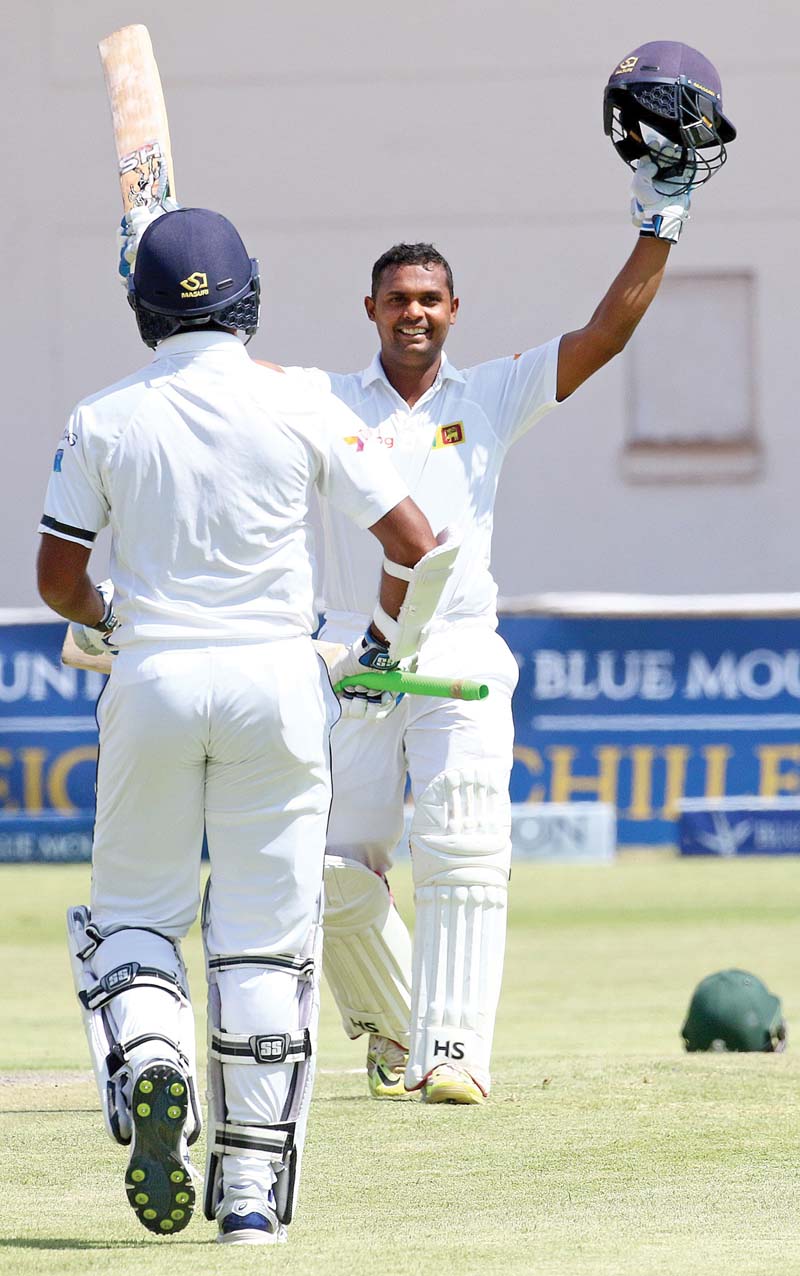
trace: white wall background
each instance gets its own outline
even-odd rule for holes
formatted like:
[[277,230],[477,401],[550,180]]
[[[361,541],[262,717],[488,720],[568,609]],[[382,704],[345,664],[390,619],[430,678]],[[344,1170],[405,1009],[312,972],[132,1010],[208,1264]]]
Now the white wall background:
[[[165,86],[180,201],[216,207],[234,219],[261,264],[266,293],[262,328],[251,348],[260,357],[340,369],[365,366],[373,352],[373,332],[361,308],[373,260],[396,239],[432,239],[452,262],[463,309],[447,350],[462,366],[530,346],[585,322],[633,243],[627,212],[629,176],[601,131],[601,90],[618,60],[645,39],[678,38],[703,49],[722,72],[726,111],[740,130],[726,169],[696,196],[692,222],[674,252],[672,266],[683,271],[751,270],[756,280],[757,427],[764,457],[758,478],[737,482],[636,484],[622,477],[626,379],[623,355],[518,446],[502,482],[493,559],[502,594],[575,589],[671,592],[797,589],[798,496],[796,328],[800,178],[794,135],[800,63],[800,11],[793,0],[675,2],[654,17],[632,0],[602,6],[594,0],[412,0],[391,9],[365,0],[296,3],[85,0],[27,0],[0,13],[0,80],[3,98],[0,347],[3,352],[0,607],[34,603],[35,532],[53,451],[73,402],[147,360],[115,274],[113,231],[120,212],[111,127],[96,43],[113,28],[138,20],[149,25]],[[646,323],[658,324],[657,302]]]

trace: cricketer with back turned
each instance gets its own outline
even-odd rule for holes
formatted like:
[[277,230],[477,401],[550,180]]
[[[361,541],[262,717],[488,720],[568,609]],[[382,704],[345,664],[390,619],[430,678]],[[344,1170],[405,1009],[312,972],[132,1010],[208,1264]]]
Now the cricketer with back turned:
[[[387,557],[376,615],[409,631],[400,605],[443,552],[400,478],[383,455],[354,454],[342,439],[360,424],[340,401],[294,384],[250,360],[241,339],[255,332],[259,315],[259,273],[231,222],[207,209],[184,209],[161,216],[144,233],[130,294],[142,338],[156,352],[150,365],[77,405],[56,455],[40,526],[39,589],[44,602],[75,623],[76,640],[87,651],[119,650],[97,708],[100,734],[90,908],[70,908],[68,926],[73,968],[108,1132],[131,1150],[125,1180],[128,1201],[143,1225],[160,1236],[179,1233],[191,1219],[196,1189],[187,1149],[199,1132],[193,1019],[180,944],[198,912],[201,847],[206,833],[211,869],[202,915],[209,988],[209,1119],[205,1209],[225,1244],[271,1244],[284,1239],[296,1204],[316,1053],[323,853],[330,800],[329,733],[339,711],[328,674],[309,637],[315,625],[308,515],[314,489],[375,535]],[[384,658],[383,635],[371,625],[330,669],[334,682]],[[94,587],[85,569],[98,531],[111,524],[113,590]],[[436,605],[435,589],[427,588],[428,616]]]

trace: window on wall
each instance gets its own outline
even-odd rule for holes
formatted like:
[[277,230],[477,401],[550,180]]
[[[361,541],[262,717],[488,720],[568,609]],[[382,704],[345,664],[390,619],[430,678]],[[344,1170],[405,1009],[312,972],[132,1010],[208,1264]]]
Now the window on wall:
[[760,460],[755,420],[754,363],[754,280],[748,273],[667,275],[652,309],[632,339],[627,352],[627,423],[622,472],[633,481],[716,481],[745,480],[758,474]]

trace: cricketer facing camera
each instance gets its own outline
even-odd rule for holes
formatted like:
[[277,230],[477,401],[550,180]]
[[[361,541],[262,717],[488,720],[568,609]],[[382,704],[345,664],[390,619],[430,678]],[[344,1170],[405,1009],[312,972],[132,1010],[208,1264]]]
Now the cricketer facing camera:
[[[209,210],[185,209],[161,216],[144,232],[129,293],[142,338],[156,353],[149,366],[78,404],[57,450],[40,527],[39,588],[43,601],[77,624],[76,639],[85,651],[119,651],[97,708],[100,732],[91,906],[69,909],[68,929],[73,968],[108,1131],[131,1149],[126,1179],[127,1198],[144,1226],[162,1236],[182,1231],[191,1217],[196,1192],[187,1149],[200,1132],[193,1021],[180,943],[198,911],[200,856],[205,829],[212,870],[202,915],[209,990],[209,1120],[205,1210],[224,1243],[270,1244],[283,1239],[296,1202],[316,1052],[323,851],[330,801],[329,732],[340,711],[330,684],[407,650],[431,616],[455,552],[440,545],[386,455],[345,444],[361,424],[338,399],[303,387],[251,361],[240,338],[257,330],[259,273],[231,222]],[[371,626],[327,671],[309,639],[315,622],[308,513],[313,488],[362,529],[370,527],[386,555],[377,616],[393,629],[390,644]],[[96,535],[111,524],[113,587],[95,588],[85,571]]]
[[[449,264],[430,244],[396,245],[376,262],[365,307],[381,346],[368,369],[347,375],[288,368],[292,380],[334,391],[362,421],[347,442],[355,454],[382,453],[389,457],[434,527],[457,526],[463,537],[460,558],[416,658],[419,672],[480,679],[491,686],[488,700],[480,704],[406,698],[393,707],[389,695],[355,690],[345,696],[343,718],[333,732],[333,802],[325,873],[324,968],[349,1035],[369,1034],[367,1066],[373,1096],[398,1099],[420,1089],[425,1102],[481,1103],[489,1093],[491,1048],[503,966],[511,845],[508,789],[513,745],[511,698],[517,679],[517,664],[496,631],[496,587],[489,570],[493,509],[501,465],[510,446],[624,347],[658,290],[671,247],[687,219],[692,189],[720,168],[735,131],[723,114],[720,77],[704,55],[680,43],[660,42],[636,48],[612,73],[605,94],[605,127],[621,157],[634,168],[632,212],[639,236],[633,252],[585,326],[523,353],[459,371],[448,362],[443,347],[459,308]],[[329,504],[323,511],[327,545],[324,638],[348,642],[362,631],[369,614],[376,556]],[[384,880],[402,830],[404,791],[408,772],[415,805],[410,834],[416,907],[413,947]]]

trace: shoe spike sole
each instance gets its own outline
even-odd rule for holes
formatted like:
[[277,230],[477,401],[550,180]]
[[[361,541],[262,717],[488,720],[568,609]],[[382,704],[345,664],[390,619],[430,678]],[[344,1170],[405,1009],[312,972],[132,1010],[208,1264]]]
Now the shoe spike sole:
[[172,1235],[184,1229],[190,1221],[195,1203],[195,1192],[188,1167],[182,1156],[182,1136],[188,1113],[188,1084],[178,1069],[166,1062],[147,1066],[136,1080],[132,1097],[133,1147],[126,1175],[125,1184],[128,1201],[144,1227],[158,1235]]

